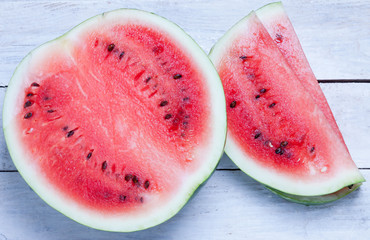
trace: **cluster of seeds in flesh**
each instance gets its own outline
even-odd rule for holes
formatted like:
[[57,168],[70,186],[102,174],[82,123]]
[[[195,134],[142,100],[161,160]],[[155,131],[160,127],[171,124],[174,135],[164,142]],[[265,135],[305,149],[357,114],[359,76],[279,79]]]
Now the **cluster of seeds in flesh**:
[[[25,94],[25,101],[23,107],[26,111],[25,115],[22,117],[25,119],[29,119],[34,116],[32,111],[29,111],[29,108],[34,105],[35,101],[33,98],[38,94],[35,90],[36,88],[40,88],[40,84],[35,82],[30,85],[29,91]],[[133,174],[126,174],[124,179],[126,183],[127,182],[132,181],[132,186],[136,186],[137,188],[141,187],[146,190],[150,188],[150,180],[145,180],[142,184],[142,180],[139,179],[139,177]],[[61,128],[65,138],[70,139],[74,138],[76,131],[80,128],[76,127],[71,130],[67,124]],[[106,160],[101,163],[101,171],[109,175],[108,168],[108,161]],[[119,194],[118,198],[120,202],[126,202],[129,198],[130,193],[126,194]],[[90,149],[85,156],[85,161],[91,161],[93,157],[94,149]],[[131,200],[142,203],[144,202],[144,198],[141,196],[133,196]],[[55,110],[49,109],[45,112],[50,113],[55,112]],[[49,97],[44,97],[43,100],[49,100]],[[116,179],[118,179],[119,174],[116,174]]]
[[[159,96],[159,86],[158,76],[151,74],[147,74],[144,69],[132,77],[137,81],[144,85],[144,89],[151,89],[152,93],[147,97],[150,98],[156,96],[157,98],[155,103],[160,110],[163,111],[163,118],[166,123],[169,123],[169,129],[175,131],[181,129],[181,137],[186,137],[185,131],[188,127],[190,116],[186,112],[185,105],[189,104],[191,100],[186,91],[186,86],[180,88],[182,95],[180,101],[176,101],[164,95]],[[154,189],[154,185],[148,179],[139,177],[138,174],[128,173],[115,173],[115,164],[110,164],[109,159],[99,159],[99,149],[94,149],[90,147],[85,147],[85,151],[81,157],[89,166],[93,167],[106,177],[113,178],[118,181],[128,189],[116,195],[115,199],[121,202],[135,201],[143,203],[144,199],[140,194],[140,192],[151,189]],[[40,93],[35,91],[44,87],[35,82],[30,85],[29,90],[26,94],[23,106],[26,111],[22,118],[29,119],[37,115],[36,110],[33,109],[33,105],[40,107],[46,107],[44,116],[52,116],[57,112],[57,108],[52,109],[49,103],[43,106],[43,103],[38,103],[34,97]],[[127,68],[133,63],[128,60],[133,56],[129,49],[120,49],[119,43],[100,42],[96,40],[94,45],[102,47],[107,54],[106,59],[109,57],[115,59],[119,62],[124,63]],[[71,143],[75,144],[76,139],[82,139],[80,135],[82,131],[79,127],[73,126],[62,122],[61,115],[50,120],[54,120],[61,119],[54,124],[60,124],[61,134],[67,141],[62,144],[67,145]],[[166,70],[168,74],[168,79],[180,85],[186,80],[186,76],[183,72],[179,72]],[[161,54],[165,49],[161,46],[157,46],[152,48],[153,54]],[[158,63],[164,68],[169,65],[165,60]],[[45,101],[50,100],[48,95],[38,100]],[[104,198],[112,194],[105,193]],[[83,146],[80,140],[79,144]]]
[[[26,109],[30,107],[34,104],[34,101],[31,99],[34,95],[34,93],[30,92],[29,91],[26,95],[26,97],[24,105],[23,104],[24,109]],[[24,114],[24,119],[29,119],[33,116],[33,112],[31,111],[27,111],[25,115]],[[38,84],[39,83],[33,82],[30,87],[33,88],[37,88],[41,86]]]
[[[264,138],[263,134],[258,130],[256,130],[254,136],[253,136],[255,140],[262,140],[262,141],[266,147],[267,146],[270,148],[274,149],[274,145],[270,140]],[[279,143],[277,148],[274,150],[275,154],[279,155],[283,155],[287,152],[288,141],[284,140]],[[263,97],[268,91],[269,89],[262,87],[264,88],[260,88],[257,95],[255,95],[255,100],[257,101]],[[243,55],[238,57],[241,59],[243,63],[253,58],[253,56],[249,56]],[[229,105],[230,109],[236,108],[238,103],[236,100],[232,100]],[[277,102],[272,102],[266,106],[269,108],[273,108],[276,106]],[[249,73],[248,76],[249,79],[258,77],[260,75],[256,75],[253,73]],[[313,146],[309,149],[309,153],[313,154],[315,151],[315,147]],[[276,37],[277,40],[282,41],[282,36],[278,34],[277,33]],[[284,155],[289,158],[290,158],[291,154],[290,153]]]
[[[169,126],[170,131],[178,130],[180,126],[181,132],[180,137],[186,137],[185,131],[188,127],[189,120],[190,116],[185,113],[183,105],[189,104],[190,98],[186,96],[182,100],[181,106],[176,106],[175,109],[179,109],[174,113],[170,113],[166,111],[169,109],[173,109],[173,107],[169,107],[170,101],[166,99],[161,99],[157,107],[163,108],[164,112],[163,119],[166,121],[171,121],[172,124]],[[156,78],[150,75],[144,77],[143,83],[145,83],[145,87],[143,89],[148,90],[150,82],[154,82],[152,84],[153,93],[148,96],[150,98],[154,96],[154,95],[158,93],[158,86]],[[118,56],[118,60],[122,60],[126,53],[118,48],[115,43],[106,44],[102,44],[106,49],[106,51],[110,54],[114,53]],[[156,46],[152,48],[153,53],[157,55],[163,52],[164,48],[161,46]],[[177,81],[184,80],[182,73],[175,73],[170,77]],[[135,75],[135,80],[136,80],[143,76],[146,70],[144,70]],[[97,38],[95,42],[95,47],[99,46],[99,41]],[[167,61],[160,64],[163,66],[167,64]],[[180,124],[182,121],[182,125]],[[182,90],[186,91],[185,89]]]

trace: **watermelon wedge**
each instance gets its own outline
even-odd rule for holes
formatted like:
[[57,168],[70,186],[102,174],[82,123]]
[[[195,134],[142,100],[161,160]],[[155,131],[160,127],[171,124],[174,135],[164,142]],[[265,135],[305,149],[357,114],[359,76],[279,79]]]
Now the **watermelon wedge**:
[[8,86],[3,109],[3,127],[8,148],[15,165],[25,180],[40,197],[57,210],[80,223],[98,229],[112,231],[135,231],[154,226],[165,221],[177,213],[191,197],[195,191],[213,172],[222,154],[226,136],[226,108],[222,85],[216,70],[207,56],[195,42],[176,25],[156,15],[139,10],[121,9],[96,16],[82,23],[64,35],[37,48],[24,58],[17,68]]
[[275,2],[267,5],[257,10],[256,13],[258,17],[273,39],[279,49],[285,58],[290,67],[306,90],[312,97],[313,100],[323,113],[331,125],[333,129],[342,140],[344,142],[342,135],[338,127],[330,108],[324,95],[312,70],[304,53],[301,45],[289,18],[281,2]]
[[[273,39],[289,65],[296,75],[298,79],[313,99],[325,116],[338,136],[343,142],[348,152],[348,149],[344,142],[343,137],[338,127],[334,117],[323,93],[304,53],[301,45],[290,20],[281,2],[275,2],[267,5],[257,10],[256,13],[258,17]],[[346,187],[332,194],[313,197],[306,196],[302,198],[299,196],[289,195],[287,199],[304,204],[320,204],[334,201],[344,196],[357,189],[362,184],[357,184],[351,187]],[[272,192],[282,195],[283,193],[276,190]]]
[[[231,28],[215,45],[212,49],[209,56],[215,65],[223,84],[226,97],[228,125],[228,130],[225,151],[238,167],[253,178],[289,199],[293,196],[301,196],[296,201],[307,202],[303,197],[328,195],[355,184],[362,183],[364,179],[350,156],[343,140],[328,119],[321,108],[316,102],[311,94],[297,76],[256,14],[252,12]],[[316,86],[311,92],[316,92]]]

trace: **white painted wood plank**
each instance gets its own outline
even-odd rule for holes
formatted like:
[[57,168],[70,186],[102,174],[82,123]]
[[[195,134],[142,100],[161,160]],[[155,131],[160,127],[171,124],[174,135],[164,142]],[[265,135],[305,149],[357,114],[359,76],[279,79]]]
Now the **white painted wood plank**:
[[[137,8],[154,12],[167,18],[178,24],[196,40],[207,53],[212,46],[233,24],[251,11],[271,2],[267,0],[261,1],[222,0],[204,1],[193,0],[189,1],[148,0],[126,1],[115,0],[107,1],[94,0],[90,1],[9,1],[0,2],[0,84],[7,84],[17,64],[30,50],[43,43],[59,36],[86,19],[102,12],[124,7]],[[370,79],[370,2],[366,0],[357,1],[353,0],[342,1],[336,0],[326,1],[322,0],[306,1],[285,0],[284,3],[287,11],[295,27],[314,72],[319,79]]]
[[[341,131],[351,154],[358,167],[363,168],[370,168],[370,163],[369,159],[370,153],[370,148],[368,147],[370,132],[370,106],[369,102],[370,98],[370,84],[366,83],[326,83],[321,85]],[[0,170],[16,170],[9,156],[2,131],[0,133]],[[219,165],[218,169],[237,169],[237,168],[226,155],[224,155]],[[2,107],[5,89],[0,89],[0,107]],[[2,124],[2,116],[0,116],[0,127]]]
[[[45,204],[26,184],[17,173],[0,173],[0,239],[22,240],[26,239],[51,240],[64,240],[77,239],[82,240],[99,239],[174,239],[178,240],[185,239],[256,239],[311,239],[315,240],[320,239],[332,240],[343,239],[368,239],[370,232],[370,210],[369,205],[370,191],[366,183],[357,191],[336,202],[319,206],[305,206],[289,202],[276,196],[239,171],[216,171],[207,183],[189,203],[172,219],[156,227],[139,232],[131,233],[112,233],[95,230],[81,225],[69,219]],[[370,179],[370,170],[362,170],[366,178]]]

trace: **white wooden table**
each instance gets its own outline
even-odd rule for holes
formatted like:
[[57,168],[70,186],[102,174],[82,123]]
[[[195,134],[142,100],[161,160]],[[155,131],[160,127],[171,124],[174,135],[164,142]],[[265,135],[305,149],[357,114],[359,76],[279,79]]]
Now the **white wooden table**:
[[[81,225],[69,219],[46,204],[34,193],[22,179],[12,163],[1,131],[0,142],[0,240],[12,239],[88,239],[263,239],[370,239],[370,185],[366,183],[357,191],[336,202],[319,206],[305,206],[288,202],[274,195],[242,172],[224,155],[218,169],[203,188],[199,192],[174,218],[154,228],[134,233],[114,233],[95,230]],[[354,160],[365,177],[370,181],[370,2],[365,0],[329,1],[287,1],[284,4],[303,46],[306,54],[326,96]],[[22,1],[0,0],[0,98],[2,103],[7,84],[16,66],[27,53],[37,46],[62,34],[87,18],[106,11],[124,7],[144,9],[161,15],[177,23],[197,41],[206,53],[221,35],[237,21],[251,11],[265,5],[268,1],[223,0],[207,1],[194,0],[190,1],[180,0],[85,1],[81,0],[73,1]]]

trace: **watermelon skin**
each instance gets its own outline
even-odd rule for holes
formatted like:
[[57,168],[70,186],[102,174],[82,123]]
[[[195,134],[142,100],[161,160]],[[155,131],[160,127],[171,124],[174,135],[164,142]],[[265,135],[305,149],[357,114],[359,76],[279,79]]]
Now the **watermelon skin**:
[[223,83],[226,97],[228,121],[228,130],[225,151],[228,155],[240,169],[256,180],[272,188],[290,195],[309,196],[318,196],[332,193],[352,184],[363,182],[364,180],[351,158],[342,140],[333,129],[323,113],[315,103],[310,95],[299,81],[275,43],[254,12],[253,12],[233,26],[215,45],[209,55],[219,73]]
[[[217,73],[209,59],[195,42],[176,25],[156,15],[139,10],[121,9],[99,15],[87,20],[62,36],[39,47],[26,56],[18,66],[8,86],[3,108],[3,127],[8,149],[15,165],[24,179],[37,194],[52,207],[81,224],[101,230],[126,232],[144,229],[160,224],[176,214],[213,173],[223,153],[226,135],[226,111],[222,85]],[[159,66],[167,66],[162,71],[154,72],[161,67],[149,62],[152,55],[156,56],[153,61],[163,61],[174,60]],[[158,73],[149,79],[144,73]],[[124,32],[126,41],[118,41]],[[124,55],[119,49],[126,46]],[[121,114],[125,117],[114,121]],[[116,40],[113,48],[111,40]],[[140,51],[143,45],[146,50]]]
[[[325,97],[311,68],[301,46],[292,24],[281,2],[275,2],[262,7],[255,12],[267,30],[281,52],[284,56],[287,62],[296,75],[299,80],[312,97],[331,125],[333,129],[342,140],[348,152],[348,149],[344,142],[344,140]],[[268,187],[266,188],[288,200],[306,205],[315,204],[322,204],[331,202],[341,198],[356,190],[361,184],[361,182],[352,187],[346,187],[332,194],[312,197],[305,196],[290,195]]]
[[325,195],[315,196],[303,196],[288,194],[272,188],[266,186],[267,189],[279,196],[289,201],[309,206],[310,205],[318,205],[333,202],[346,196],[350,193],[358,189],[362,184],[363,183],[356,183],[358,184],[351,185],[341,189],[333,193]]

